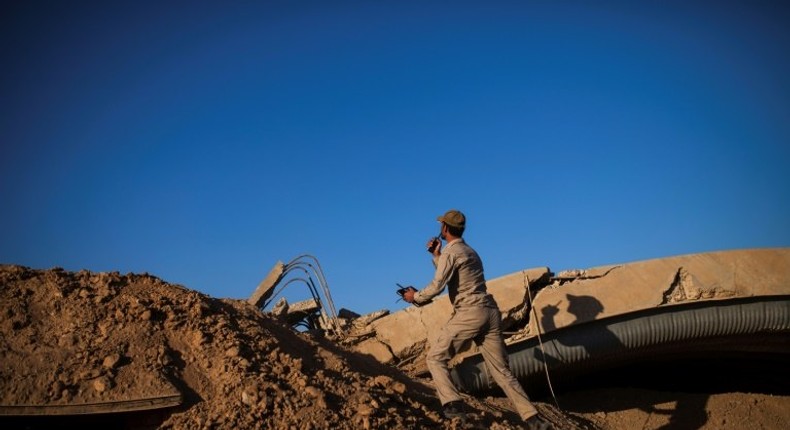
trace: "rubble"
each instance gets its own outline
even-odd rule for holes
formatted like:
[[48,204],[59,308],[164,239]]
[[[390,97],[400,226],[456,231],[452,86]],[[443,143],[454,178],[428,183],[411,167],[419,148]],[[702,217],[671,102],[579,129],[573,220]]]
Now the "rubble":
[[[111,428],[148,429],[196,429],[229,428],[262,429],[456,428],[437,414],[439,406],[431,387],[369,357],[351,352],[326,338],[298,332],[243,300],[215,299],[145,274],[68,272],[61,269],[37,270],[21,266],[0,265],[0,334],[0,426],[7,428],[44,428],[84,422],[86,415],[102,412],[103,424]],[[513,429],[506,418],[491,415],[479,404],[476,425],[488,428]],[[38,415],[63,416],[47,425],[31,420]],[[113,412],[147,409],[156,409],[138,416]]]
[[761,296],[784,295],[790,294],[790,248],[767,248],[763,249],[733,250],[685,255],[598,267],[577,272],[575,276],[556,276],[551,285],[534,298],[534,304],[538,317],[530,319],[528,331],[534,334],[538,329],[537,322],[551,320],[551,325],[542,325],[541,330],[546,332],[572,325],[663,306],[674,306],[709,300],[726,300]]
[[[409,307],[405,309],[374,320],[368,324],[367,331],[374,333],[374,337],[364,339],[352,346],[358,352],[371,355],[383,363],[396,364],[407,364],[417,361],[420,365],[423,360],[416,360],[424,351],[432,327],[442,326],[449,317],[452,310],[446,293],[435,298],[432,303],[419,307]],[[487,281],[488,290],[494,297],[503,315],[503,329],[507,330],[517,328],[525,324],[529,306],[529,296],[527,292],[527,284],[533,290],[538,290],[549,283],[552,274],[548,266],[526,270]],[[461,359],[464,354],[476,352],[476,347],[471,344],[456,358]]]
[[285,271],[285,264],[278,260],[267,275],[261,282],[248,300],[250,304],[256,307],[263,307],[266,302],[274,293],[274,288],[280,281],[284,275]]
[[272,269],[261,282],[247,301],[253,306],[263,310],[267,308],[273,298],[290,284],[298,282],[307,287],[312,296],[312,300],[307,300],[290,306],[281,298],[269,312],[283,318],[294,327],[302,327],[307,330],[316,330],[328,333],[336,338],[341,337],[344,330],[335,308],[330,291],[317,258],[308,254],[303,254],[285,264],[280,261],[276,262]]
[[[790,291],[790,248],[768,248],[695,254],[583,269],[564,270],[554,275],[548,267],[529,269],[487,281],[488,289],[495,298],[503,315],[503,328],[507,335],[506,343],[510,344],[544,333],[571,325],[642,310],[703,300],[723,300],[756,296],[787,295]],[[442,325],[450,316],[451,308],[446,294],[434,299],[433,303],[420,307],[409,307],[371,322],[364,328],[358,326],[357,331],[368,333],[367,337],[350,340],[355,350],[372,356],[382,362],[408,368],[415,374],[424,373],[425,369],[419,366],[430,332],[429,328]],[[476,352],[474,345],[470,345],[454,359],[453,364]],[[528,283],[531,296],[526,295]]]
[[[316,309],[325,303],[318,299],[306,301],[298,312],[283,297],[268,314],[258,305],[274,298],[277,281],[262,282],[264,294],[253,300],[214,299],[147,274],[68,272],[61,269],[39,270],[7,264],[0,267],[0,385],[0,425],[15,416],[95,414],[149,409],[146,426],[117,425],[126,428],[340,428],[457,428],[437,415],[438,405],[429,381],[420,379],[423,352],[432,328],[444,323],[451,310],[445,294],[431,304],[391,313],[385,309],[363,316],[347,310],[327,315]],[[528,269],[487,282],[503,313],[509,342],[575,324],[649,308],[677,306],[702,301],[789,294],[790,249],[760,249],[691,255],[562,272],[555,276],[548,267]],[[495,407],[497,398],[478,399],[464,398],[476,412],[474,426],[503,430],[516,427],[507,421],[515,416]],[[595,428],[538,401],[538,407],[557,424],[569,429]],[[294,331],[293,322],[305,314],[322,316],[322,331]],[[10,427],[36,428],[23,420]],[[273,271],[272,279],[283,280],[285,272]],[[782,414],[765,418],[771,422],[782,422]],[[471,347],[458,357],[475,353]],[[332,336],[341,327],[342,338]]]
[[[307,429],[350,428],[442,428],[444,424],[434,411],[437,407],[430,388],[366,357],[350,353],[327,339],[297,332],[242,300],[214,299],[148,275],[35,270],[20,266],[0,266],[0,307],[5,315],[0,320],[0,422],[13,427],[20,421],[7,421],[11,415],[42,415],[140,410],[131,403],[174,394],[178,404],[153,405],[164,412],[156,423],[144,428],[302,428]],[[29,428],[31,421],[22,421],[21,427]],[[120,423],[114,427],[130,428]]]
[[326,328],[326,324],[319,322],[313,320],[320,318],[321,305],[319,301],[315,299],[309,299],[291,304],[290,305],[285,297],[281,297],[268,313],[273,316],[290,325],[296,327],[302,326],[306,329],[310,329],[318,326]]

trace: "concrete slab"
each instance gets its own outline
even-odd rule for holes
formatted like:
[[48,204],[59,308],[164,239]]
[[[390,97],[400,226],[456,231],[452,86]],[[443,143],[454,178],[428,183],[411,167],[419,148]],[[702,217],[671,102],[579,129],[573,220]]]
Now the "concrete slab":
[[[393,358],[402,359],[418,354],[424,349],[430,336],[446,323],[452,312],[452,307],[449,301],[449,297],[446,292],[435,298],[432,303],[419,307],[412,306],[373,321],[370,326],[375,332],[376,340],[389,348]],[[548,267],[530,269],[487,281],[488,292],[493,295],[504,315],[512,316],[517,312],[523,312],[526,298],[526,291],[525,287],[527,279],[533,285],[538,282],[548,282],[551,273]]]
[[261,307],[264,303],[274,292],[274,288],[281,279],[284,273],[285,267],[284,262],[278,261],[263,280],[261,282],[248,300],[249,303],[256,307]]
[[[535,297],[535,306],[543,332],[589,321],[661,306],[672,306],[707,300],[725,300],[757,296],[790,295],[790,248],[768,248],[764,249],[734,250],[676,256],[617,265],[603,266],[577,272],[576,278],[570,276],[556,285],[541,290]],[[530,321],[530,333],[534,333],[537,328],[536,321],[533,317]]]

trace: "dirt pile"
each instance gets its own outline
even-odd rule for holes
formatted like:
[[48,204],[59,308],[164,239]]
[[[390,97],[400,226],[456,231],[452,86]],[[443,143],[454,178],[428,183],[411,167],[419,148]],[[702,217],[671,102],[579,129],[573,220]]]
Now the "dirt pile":
[[[124,421],[111,423],[123,428],[258,428],[263,429],[458,428],[459,423],[443,421],[436,412],[439,406],[430,386],[364,355],[350,351],[317,335],[298,333],[243,301],[212,298],[147,274],[68,272],[61,269],[35,270],[23,266],[0,265],[0,332],[0,409],[23,406],[49,408],[122,404],[133,399],[180,399],[180,406],[141,414],[104,414]],[[469,398],[475,414],[466,426],[507,430],[518,417],[511,412]],[[581,421],[575,421],[543,404],[537,405],[563,428],[594,428]],[[17,418],[5,424],[22,422],[30,429],[33,418]]]
[[[0,429],[39,429],[95,425],[104,428],[143,429],[248,429],[483,428],[497,430],[518,428],[518,419],[506,398],[496,395],[484,398],[465,397],[473,414],[466,426],[442,420],[430,380],[407,374],[323,337],[296,331],[242,300],[215,299],[149,275],[35,270],[20,266],[0,264]],[[748,361],[714,363],[709,360],[651,368],[640,367],[598,375],[584,388],[558,394],[563,413],[548,403],[536,402],[536,406],[560,429],[617,430],[635,428],[778,429],[787,427],[790,394],[782,376],[787,362],[783,356],[775,363]],[[136,412],[41,417],[18,414],[110,411],[141,399],[134,407],[163,398],[159,408]],[[742,375],[749,384],[732,385]],[[708,380],[699,380],[701,374],[710,374]]]

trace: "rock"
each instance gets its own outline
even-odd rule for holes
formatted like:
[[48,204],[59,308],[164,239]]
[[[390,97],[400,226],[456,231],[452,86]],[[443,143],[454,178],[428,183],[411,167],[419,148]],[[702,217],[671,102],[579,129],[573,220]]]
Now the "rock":
[[284,318],[287,313],[289,309],[289,305],[285,297],[281,297],[277,302],[272,308],[270,312],[273,316],[280,318]]
[[106,378],[102,377],[102,378],[95,379],[92,384],[94,389],[97,391],[95,392],[102,393],[106,391],[106,390],[110,388],[110,381]]
[[241,350],[239,346],[232,346],[226,350],[224,355],[227,357],[237,357],[241,354],[240,353]]
[[367,417],[373,414],[374,410],[373,407],[368,404],[364,403],[357,405],[357,412],[360,416]]
[[104,358],[102,365],[105,369],[113,369],[117,366],[121,359],[121,358],[120,354],[116,353],[114,353]]
[[371,381],[371,386],[373,386],[388,387],[391,383],[392,385],[393,380],[391,377],[384,375],[378,375],[372,380]]
[[248,405],[253,405],[257,400],[257,394],[253,392],[243,391],[241,395],[241,399],[244,404],[250,406]]
[[366,354],[372,356],[381,363],[390,363],[394,361],[395,357],[390,350],[385,344],[374,338],[370,339],[367,339],[354,346],[354,349],[361,354]]

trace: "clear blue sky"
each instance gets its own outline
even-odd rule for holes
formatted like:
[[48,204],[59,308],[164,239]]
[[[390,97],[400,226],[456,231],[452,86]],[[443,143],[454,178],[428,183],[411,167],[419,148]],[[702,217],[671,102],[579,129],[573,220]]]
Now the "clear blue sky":
[[[394,293],[395,283],[424,286],[434,274],[424,243],[439,229],[435,217],[453,207],[468,215],[467,241],[481,253],[489,280],[529,267],[549,266],[554,272],[684,254],[730,249],[790,246],[790,7],[775,1],[648,2],[570,1],[450,2],[62,2],[19,1],[2,3],[1,22],[0,141],[0,262],[40,268],[148,273],[216,297],[247,298],[273,265],[306,253],[319,258],[337,306],[363,313],[406,307]],[[295,300],[308,297],[304,286],[292,283],[285,295]]]

